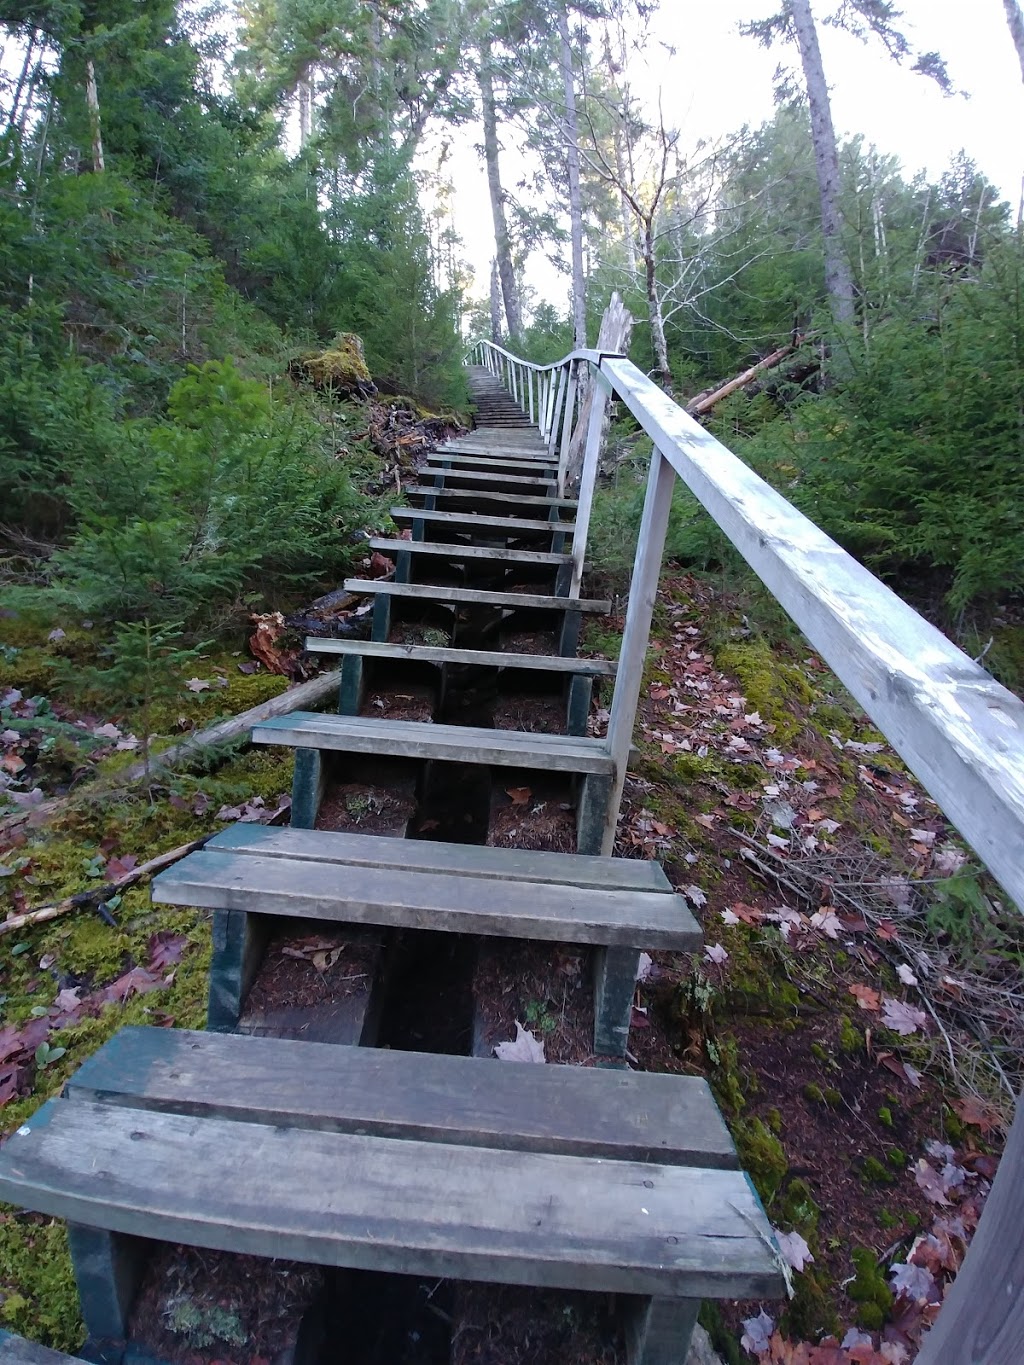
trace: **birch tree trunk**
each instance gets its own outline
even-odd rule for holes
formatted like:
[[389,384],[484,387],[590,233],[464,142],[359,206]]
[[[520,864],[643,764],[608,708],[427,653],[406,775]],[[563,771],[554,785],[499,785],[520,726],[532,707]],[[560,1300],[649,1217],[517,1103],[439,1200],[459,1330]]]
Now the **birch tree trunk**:
[[643,221],[643,250],[645,281],[650,328],[657,369],[662,384],[668,389],[672,381],[660,295],[658,290],[656,269],[657,265],[653,221],[652,217]]
[[91,131],[93,171],[98,174],[105,170],[101,130],[100,110],[94,64],[90,57],[86,63],[86,97]]
[[812,137],[819,191],[824,242],[826,286],[837,322],[848,323],[854,319],[854,291],[851,271],[843,253],[841,238],[842,218],[839,202],[840,181],[837,146],[819,44],[809,0],[788,0],[804,73],[811,118]]
[[311,135],[312,129],[312,90],[308,69],[302,73],[298,83],[299,133],[300,149],[306,146]]
[[564,90],[564,127],[566,140],[572,259],[572,292],[574,343],[576,348],[586,348],[586,297],[583,255],[583,234],[578,121],[576,105],[574,73],[568,23],[567,0],[559,0],[556,11],[561,48],[561,60]]
[[519,337],[521,331],[521,314],[500,177],[496,103],[491,68],[491,50],[489,41],[485,38],[480,41],[479,79],[484,135],[484,151],[494,230],[497,270],[500,281],[509,338]]
[[1007,22],[1017,53],[1020,62],[1022,74],[1024,80],[1024,15],[1017,0],[1003,0]]

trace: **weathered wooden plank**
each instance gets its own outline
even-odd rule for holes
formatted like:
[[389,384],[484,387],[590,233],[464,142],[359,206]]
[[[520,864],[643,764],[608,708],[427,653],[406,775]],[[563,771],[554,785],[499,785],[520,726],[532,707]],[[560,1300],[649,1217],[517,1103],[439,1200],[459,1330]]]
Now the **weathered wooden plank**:
[[697,1319],[701,1303],[697,1300],[654,1298],[626,1300],[624,1310],[628,1365],[682,1365],[689,1359],[689,1345]]
[[507,532],[510,537],[521,531],[536,531],[549,532],[556,530],[571,534],[575,524],[571,521],[494,516],[468,511],[448,511],[402,507],[392,507],[389,514],[394,522],[441,522],[463,526],[470,532],[475,530]]
[[610,600],[569,598],[552,594],[538,594],[458,588],[445,585],[394,582],[389,580],[346,579],[343,584],[346,591],[354,593],[425,599],[441,602],[502,606],[510,608],[571,610],[586,613],[607,614],[611,608]]
[[201,1117],[212,1116],[276,1125],[527,1151],[539,1151],[736,1170],[736,1151],[706,1082],[703,1078],[551,1065],[536,1069],[462,1057],[213,1034],[197,1031],[126,1027],[81,1066],[68,1083],[68,1098],[99,1100]]
[[511,503],[520,506],[554,506],[560,508],[576,508],[577,504],[576,499],[544,497],[533,494],[503,493],[488,489],[462,488],[451,487],[443,488],[415,485],[407,485],[403,491],[408,496],[443,498],[447,501],[458,500],[467,501],[484,501],[492,503]]
[[456,469],[428,469],[420,470],[420,475],[429,474],[443,481],[470,487],[508,486],[523,487],[538,492],[555,486],[555,480],[540,477],[472,470]]
[[657,447],[872,718],[1013,899],[1024,907],[1024,860],[1019,856],[1024,836],[1024,702],[1004,688],[781,496],[625,360],[608,360],[602,368]]
[[673,892],[662,867],[652,860],[601,857],[406,839],[383,839],[379,836],[335,831],[307,831],[237,822],[219,833],[207,844],[208,849],[241,853],[254,852],[261,856],[300,859],[316,858],[324,862],[434,872],[510,881],[517,880],[629,891],[639,894]]
[[253,727],[252,743],[272,743],[345,752],[389,754],[412,758],[478,762],[500,766],[545,768],[558,771],[608,773],[612,765],[603,741],[537,733],[359,717],[297,712]]
[[441,664],[446,663],[556,672],[593,677],[611,677],[615,675],[617,664],[611,660],[531,654],[444,647],[351,640],[311,636],[304,641],[307,652],[317,654],[335,654],[398,659]]
[[777,1295],[783,1287],[764,1214],[742,1173],[313,1131],[149,1111],[84,1101],[51,1100],[12,1136],[0,1156],[0,1197],[20,1205],[110,1231],[249,1254],[377,1270],[682,1298],[713,1296],[747,1298]]
[[80,1357],[67,1355],[63,1353],[40,1345],[0,1329],[0,1365],[85,1365]]
[[566,554],[527,550],[517,550],[494,546],[483,546],[431,541],[417,541],[399,540],[373,536],[369,542],[370,547],[393,557],[400,553],[423,555],[465,560],[474,559],[530,565],[547,566],[560,566],[572,562],[571,557]]
[[306,919],[550,941],[622,946],[628,949],[666,949],[688,951],[701,947],[702,935],[683,898],[670,894],[639,895],[635,893],[550,883],[489,881],[482,897],[480,883],[471,877],[402,869],[347,865],[341,878],[337,864],[205,851],[190,856],[158,876],[151,885],[154,902]]
[[534,471],[540,473],[551,470],[557,471],[557,464],[531,456],[513,456],[501,454],[457,454],[450,452],[436,451],[428,454],[425,468],[432,469],[436,466],[462,468],[492,469],[496,472]]

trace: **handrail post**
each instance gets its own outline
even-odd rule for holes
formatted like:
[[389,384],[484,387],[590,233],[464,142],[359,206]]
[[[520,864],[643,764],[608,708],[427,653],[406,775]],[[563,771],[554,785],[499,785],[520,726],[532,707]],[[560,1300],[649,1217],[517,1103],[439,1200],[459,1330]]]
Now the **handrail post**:
[[555,388],[555,377],[552,371],[547,377],[543,415],[543,419],[540,429],[540,433],[543,439],[547,441]]
[[604,403],[596,403],[592,406],[589,418],[576,513],[576,522],[571,552],[573,567],[568,596],[572,598],[579,597],[583,573],[590,518],[598,469],[604,414]]
[[528,390],[529,396],[529,419],[532,426],[534,419],[534,375],[532,370],[528,372],[529,376]]
[[616,826],[644,670],[671,509],[675,472],[656,446],[652,453],[632,580],[608,727],[608,746],[614,765],[613,787],[607,804],[601,848],[601,856],[611,856],[615,842]]
[[578,372],[580,361],[570,361],[570,368],[567,399],[562,421],[558,476],[558,497],[564,497],[566,492],[566,482],[570,444],[572,433],[575,404],[578,387]]
[[566,393],[568,367],[560,367],[554,408],[552,413],[548,436],[548,460],[553,457],[559,430],[559,423],[562,406]]

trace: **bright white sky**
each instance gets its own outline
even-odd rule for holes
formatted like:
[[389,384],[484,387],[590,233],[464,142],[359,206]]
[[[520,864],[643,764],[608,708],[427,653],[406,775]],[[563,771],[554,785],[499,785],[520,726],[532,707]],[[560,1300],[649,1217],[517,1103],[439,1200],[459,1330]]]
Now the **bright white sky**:
[[[876,40],[866,44],[818,23],[823,59],[832,92],[833,115],[839,138],[860,133],[882,153],[898,155],[908,176],[920,169],[937,178],[963,147],[1017,211],[1024,171],[1024,85],[1000,0],[903,0],[904,29],[915,51],[937,50],[945,57],[954,86],[970,96],[944,97],[934,83],[897,66]],[[756,126],[772,116],[772,77],[777,64],[799,65],[795,49],[766,50],[738,33],[739,21],[766,17],[779,7],[770,0],[662,0],[643,55],[637,57],[630,76],[633,89],[655,100],[660,89],[667,123],[682,128],[684,143],[736,131],[745,123]],[[487,294],[493,243],[484,164],[472,145],[482,137],[475,127],[453,149],[448,167],[455,182],[455,227],[465,241],[465,254],[476,276],[475,295]],[[564,310],[569,288],[566,280],[536,255],[527,266],[527,280],[541,298]],[[513,186],[522,168],[513,131],[504,138],[502,171],[505,184]],[[816,14],[832,12],[834,1],[816,0]]]

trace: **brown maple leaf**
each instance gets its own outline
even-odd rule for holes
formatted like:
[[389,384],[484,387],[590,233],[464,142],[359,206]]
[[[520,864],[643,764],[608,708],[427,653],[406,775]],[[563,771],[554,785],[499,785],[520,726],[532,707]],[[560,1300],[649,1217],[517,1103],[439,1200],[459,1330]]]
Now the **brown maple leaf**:
[[866,985],[858,983],[854,983],[848,986],[848,992],[856,998],[859,1008],[869,1011],[878,1012],[881,1006],[881,997],[880,992]]

